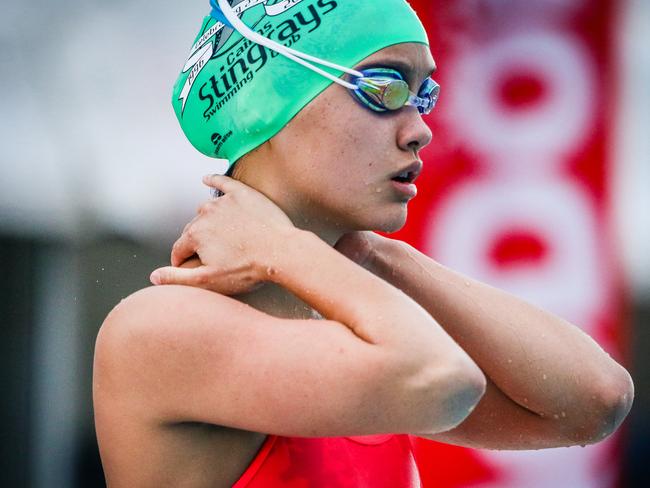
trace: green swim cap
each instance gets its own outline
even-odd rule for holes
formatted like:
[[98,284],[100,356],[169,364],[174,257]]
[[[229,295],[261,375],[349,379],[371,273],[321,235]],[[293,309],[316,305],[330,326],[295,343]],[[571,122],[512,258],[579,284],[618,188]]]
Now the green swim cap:
[[[191,49],[189,58],[174,86],[172,102],[176,115],[185,134],[194,147],[207,156],[227,159],[231,169],[240,158],[273,137],[305,106],[333,82],[329,79],[271,49],[250,40],[232,28],[214,0],[212,14],[205,17],[201,28]],[[395,44],[413,42],[429,45],[426,32],[416,14],[406,0],[227,0],[241,21],[253,31],[282,45],[309,55],[350,68],[377,51]],[[342,72],[318,66],[336,77],[341,76]]]

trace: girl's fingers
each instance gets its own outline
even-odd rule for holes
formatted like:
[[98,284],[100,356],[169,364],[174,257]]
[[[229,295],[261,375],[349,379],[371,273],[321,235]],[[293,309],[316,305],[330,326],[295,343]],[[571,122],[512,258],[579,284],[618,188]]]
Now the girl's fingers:
[[155,285],[180,285],[196,287],[230,296],[237,295],[258,289],[264,284],[263,282],[252,284],[248,281],[232,276],[226,274],[220,275],[216,268],[203,265],[195,268],[188,268],[166,267],[159,268],[153,271],[150,276],[151,283]]
[[220,190],[224,193],[228,193],[234,191],[241,183],[235,180],[224,175],[219,175],[215,174],[213,175],[208,175],[204,176],[202,180],[204,184],[210,187],[215,189]]
[[183,263],[190,257],[196,254],[196,250],[194,241],[190,238],[188,233],[183,233],[179,239],[175,242],[172,248],[171,259],[170,259],[172,266],[176,267]]
[[205,287],[208,283],[210,274],[214,274],[214,269],[210,270],[206,265],[191,269],[187,268],[167,267],[158,268],[151,273],[150,278],[151,283],[155,285],[169,285],[173,284],[190,286]]

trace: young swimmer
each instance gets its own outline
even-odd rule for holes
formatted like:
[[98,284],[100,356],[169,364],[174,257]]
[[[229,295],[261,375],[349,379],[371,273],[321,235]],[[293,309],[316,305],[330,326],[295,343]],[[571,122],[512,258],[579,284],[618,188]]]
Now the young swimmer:
[[[230,176],[207,176],[203,183],[224,195],[204,203],[173,247],[171,266],[152,273],[153,286],[136,292],[113,309],[102,326],[96,344],[93,385],[96,429],[108,487],[421,487],[411,444],[414,435],[468,447],[491,449],[534,449],[597,443],[616,430],[630,410],[634,392],[631,376],[580,329],[501,291],[453,272],[403,242],[378,236],[371,230],[394,231],[404,226],[415,180],[422,167],[417,154],[433,137],[422,116],[433,108],[438,91],[430,76],[435,67],[421,24],[405,0],[230,0],[218,0],[203,25],[174,91],[174,107],[187,137],[201,152],[230,160]],[[346,86],[312,69],[320,60],[323,72],[338,72]],[[267,44],[247,31],[247,26],[282,45]]]

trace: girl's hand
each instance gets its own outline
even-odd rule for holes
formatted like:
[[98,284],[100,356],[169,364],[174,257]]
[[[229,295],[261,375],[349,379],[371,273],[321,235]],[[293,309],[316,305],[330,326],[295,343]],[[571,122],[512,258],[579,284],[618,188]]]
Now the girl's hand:
[[[224,193],[221,197],[208,201],[199,208],[198,214],[185,228],[181,236],[173,246],[171,257],[171,267],[159,268],[152,273],[150,279],[153,284],[176,284],[200,287],[228,295],[235,295],[251,291],[260,285],[266,279],[265,256],[273,251],[275,245],[285,239],[290,239],[293,232],[297,230],[287,215],[273,202],[261,193],[239,181],[220,175],[213,175],[202,178],[205,184]],[[190,257],[194,257],[192,266],[179,267]]]

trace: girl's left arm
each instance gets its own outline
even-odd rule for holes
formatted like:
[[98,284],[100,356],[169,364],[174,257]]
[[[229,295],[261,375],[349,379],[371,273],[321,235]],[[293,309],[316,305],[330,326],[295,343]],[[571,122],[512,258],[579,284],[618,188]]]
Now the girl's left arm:
[[596,443],[602,440],[617,429],[630,410],[635,392],[630,374],[586,334],[577,327],[558,317],[500,290],[469,278],[443,266],[406,243],[372,234],[372,249],[364,266],[409,295],[423,307],[469,355],[483,371],[488,380],[488,389],[476,408],[464,422],[450,431],[432,435],[413,434],[448,443],[486,449],[534,449]]

